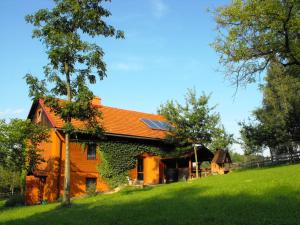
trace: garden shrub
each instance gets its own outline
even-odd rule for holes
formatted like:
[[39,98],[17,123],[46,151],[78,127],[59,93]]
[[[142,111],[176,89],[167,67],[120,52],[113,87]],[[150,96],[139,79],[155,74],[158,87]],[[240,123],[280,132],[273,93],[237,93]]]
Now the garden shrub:
[[13,195],[8,198],[10,199],[7,199],[4,206],[8,207],[19,206],[24,205],[25,203],[25,199],[24,195],[20,194],[15,194],[17,195]]

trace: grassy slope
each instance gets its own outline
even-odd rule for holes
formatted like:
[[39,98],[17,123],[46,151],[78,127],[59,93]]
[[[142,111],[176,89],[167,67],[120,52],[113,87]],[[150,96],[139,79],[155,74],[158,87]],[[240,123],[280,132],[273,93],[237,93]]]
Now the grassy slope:
[[71,208],[63,209],[57,204],[51,204],[44,206],[21,207],[9,209],[0,208],[0,224],[41,224],[45,225],[74,224],[102,224],[156,224],[193,224],[226,224],[230,225],[237,224],[249,225],[258,224],[300,224],[300,165],[294,165],[274,168],[259,169],[237,172],[222,176],[214,176],[191,182],[178,183],[137,190],[128,189],[112,195],[100,195],[75,201]]

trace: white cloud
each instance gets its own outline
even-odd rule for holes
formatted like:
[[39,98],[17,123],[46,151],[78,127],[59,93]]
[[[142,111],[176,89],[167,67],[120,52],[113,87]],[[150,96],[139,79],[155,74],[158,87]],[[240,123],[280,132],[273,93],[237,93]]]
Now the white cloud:
[[164,16],[168,11],[169,7],[168,9],[167,3],[166,5],[163,0],[151,0],[151,2],[153,10],[153,14],[156,18],[160,18]]
[[1,111],[0,112],[0,118],[9,119],[7,118],[12,118],[18,116],[19,116],[25,112],[26,111],[22,108],[20,108],[14,109],[8,108],[6,109],[5,109]]
[[135,62],[116,62],[118,63],[113,63],[112,65],[112,69],[125,72],[130,72],[139,71],[143,70],[143,65],[141,63]]

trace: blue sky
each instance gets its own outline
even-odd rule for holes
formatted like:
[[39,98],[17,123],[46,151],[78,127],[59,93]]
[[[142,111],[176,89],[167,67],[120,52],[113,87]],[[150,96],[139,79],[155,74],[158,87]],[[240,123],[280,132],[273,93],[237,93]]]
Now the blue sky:
[[[101,97],[104,105],[146,112],[155,113],[159,105],[170,99],[177,100],[183,102],[185,94],[188,88],[195,88],[200,95],[202,92],[211,93],[211,105],[217,104],[216,111],[220,112],[225,128],[238,138],[239,131],[238,122],[248,118],[252,110],[261,103],[261,95],[256,84],[249,85],[245,88],[240,88],[235,96],[235,87],[230,84],[218,70],[222,69],[218,63],[218,57],[209,44],[216,38],[215,24],[212,16],[206,9],[230,3],[229,0],[191,0],[187,1],[163,0],[114,0],[106,6],[112,13],[112,17],[107,21],[125,32],[126,40],[120,40],[99,38],[95,40],[105,51],[105,60],[109,76],[92,87],[94,94]],[[28,89],[23,78],[26,73],[32,73],[38,76],[42,76],[42,67],[48,62],[44,46],[37,40],[31,38],[32,25],[25,23],[24,16],[34,12],[39,8],[51,7],[53,0],[2,0],[0,4],[1,11],[0,18],[1,33],[0,38],[0,64],[1,68],[0,83],[0,119],[17,118],[26,118],[31,105],[31,100],[28,96]]]

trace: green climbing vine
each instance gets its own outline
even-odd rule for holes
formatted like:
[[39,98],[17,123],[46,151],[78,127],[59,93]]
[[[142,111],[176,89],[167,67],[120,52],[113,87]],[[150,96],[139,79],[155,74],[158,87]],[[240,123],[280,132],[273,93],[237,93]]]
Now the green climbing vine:
[[111,189],[127,182],[128,171],[134,168],[136,163],[137,156],[145,152],[160,156],[166,156],[168,153],[161,148],[156,146],[138,143],[134,143],[122,141],[104,141],[98,144],[98,153],[100,154],[101,162],[98,166],[98,170],[102,178],[110,185]]

